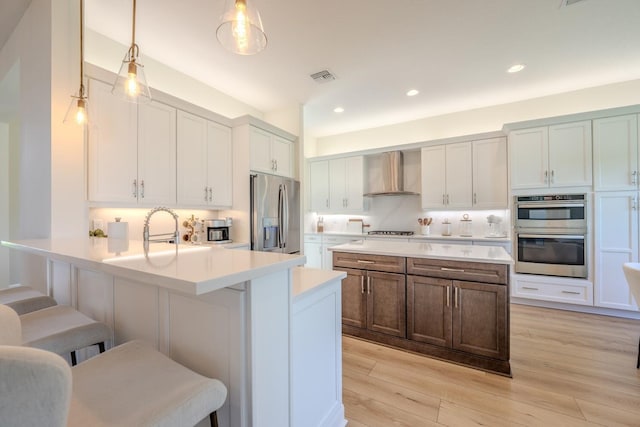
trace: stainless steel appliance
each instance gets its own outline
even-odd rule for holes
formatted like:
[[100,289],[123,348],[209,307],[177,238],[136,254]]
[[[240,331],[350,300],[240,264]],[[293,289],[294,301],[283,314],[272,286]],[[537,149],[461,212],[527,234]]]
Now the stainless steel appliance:
[[214,243],[231,243],[232,241],[230,237],[231,218],[227,218],[225,219],[212,219],[204,221],[207,242]]
[[251,250],[289,253],[300,253],[300,187],[299,182],[292,179],[263,174],[251,174],[250,179],[251,202],[250,206],[251,214],[250,226],[251,230]]
[[588,277],[587,258],[587,200],[586,194],[515,196],[515,237],[517,246],[515,272],[545,275],[584,278]]

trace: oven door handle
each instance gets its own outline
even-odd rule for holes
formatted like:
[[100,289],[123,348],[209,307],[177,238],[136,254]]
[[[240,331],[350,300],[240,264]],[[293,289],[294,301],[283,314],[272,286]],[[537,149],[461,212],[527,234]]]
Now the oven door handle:
[[525,238],[557,238],[577,240],[581,240],[585,239],[585,235],[575,235],[553,234],[518,234],[517,237],[520,238],[520,237]]
[[539,209],[550,208],[564,208],[581,207],[585,207],[585,202],[579,202],[577,203],[551,203],[529,204],[517,204],[517,208]]

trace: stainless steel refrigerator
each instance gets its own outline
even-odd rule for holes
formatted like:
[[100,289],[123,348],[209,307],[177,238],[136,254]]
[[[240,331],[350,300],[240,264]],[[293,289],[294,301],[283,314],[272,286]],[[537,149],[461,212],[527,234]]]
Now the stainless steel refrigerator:
[[300,183],[293,179],[264,174],[252,174],[250,178],[251,206],[251,250],[289,253],[300,253]]

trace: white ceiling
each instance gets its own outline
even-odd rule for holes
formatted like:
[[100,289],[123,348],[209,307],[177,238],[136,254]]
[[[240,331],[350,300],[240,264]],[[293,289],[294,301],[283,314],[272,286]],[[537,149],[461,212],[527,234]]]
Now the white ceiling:
[[[137,41],[143,54],[204,82],[263,111],[272,111],[303,103],[306,130],[313,136],[322,136],[503,103],[622,81],[640,78],[640,0],[586,0],[561,8],[561,0],[252,0],[260,11],[269,42],[266,50],[254,56],[238,56],[225,51],[216,41],[215,32],[224,7],[223,0],[138,0]],[[126,45],[131,41],[131,0],[86,0],[86,22],[88,27]],[[339,77],[331,83],[317,84],[308,75],[326,68]],[[508,75],[504,70],[518,61],[527,64],[525,71]],[[405,94],[411,87],[420,90],[419,96],[408,98]],[[344,114],[337,114],[332,111],[337,105],[345,108]],[[0,0],[4,14],[6,0]]]

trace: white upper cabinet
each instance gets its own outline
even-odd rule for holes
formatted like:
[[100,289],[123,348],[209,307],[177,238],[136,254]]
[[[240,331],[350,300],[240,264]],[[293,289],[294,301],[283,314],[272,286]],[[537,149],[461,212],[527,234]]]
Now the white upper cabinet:
[[422,148],[421,155],[422,177],[422,209],[455,209],[472,207],[472,149],[471,142],[463,142]]
[[352,213],[364,211],[365,207],[363,194],[364,190],[364,156],[353,156],[337,159],[313,161],[309,162],[310,190],[310,211],[326,213]]
[[549,126],[549,183],[551,187],[592,186],[592,143],[591,120],[573,123]]
[[638,189],[638,122],[637,115],[628,115],[598,119],[593,121],[594,178],[594,191],[610,191],[633,190]]
[[363,182],[364,178],[363,161],[363,156],[356,156],[330,160],[329,163],[329,190],[330,198],[329,205],[332,212],[355,212],[362,211],[364,207],[363,194],[364,189]]
[[230,128],[183,111],[177,111],[177,156],[178,160],[177,177],[178,187],[177,191],[178,205],[184,205],[206,207],[232,207],[232,151],[231,132]]
[[507,155],[506,138],[501,137],[483,140],[473,141],[473,207],[477,209],[502,209],[508,207],[507,168]]
[[135,105],[121,100],[111,94],[111,86],[96,80],[90,80],[90,112],[93,124],[88,130],[89,148],[89,200],[95,202],[113,202],[129,204],[162,204],[173,205],[176,201],[176,111],[173,107],[154,101],[148,104]]
[[579,122],[513,131],[509,136],[509,144],[511,155],[511,189],[526,189],[589,186],[592,184],[592,152],[591,121]]
[[250,126],[250,164],[251,170],[284,176],[293,177],[293,169],[292,164],[293,152],[293,145],[291,141],[287,140],[262,129]]
[[523,189],[548,187],[548,127],[537,128],[513,131],[509,135],[509,145],[511,157],[511,187],[514,189]]
[[136,105],[122,100],[111,94],[111,85],[92,79],[89,83],[89,116],[92,122],[88,130],[88,197],[90,201],[107,202],[137,203],[137,110]]
[[233,159],[231,128],[214,122],[208,121],[207,123],[208,175],[208,179],[209,205],[219,207],[232,207],[233,201],[232,191],[233,185],[232,169]]
[[326,212],[329,208],[329,161],[325,160],[320,161],[313,161],[309,162],[310,199],[310,211],[317,212]]
[[176,109],[170,106],[152,100],[149,104],[138,104],[138,202],[146,204],[164,204],[175,205],[176,199]]

